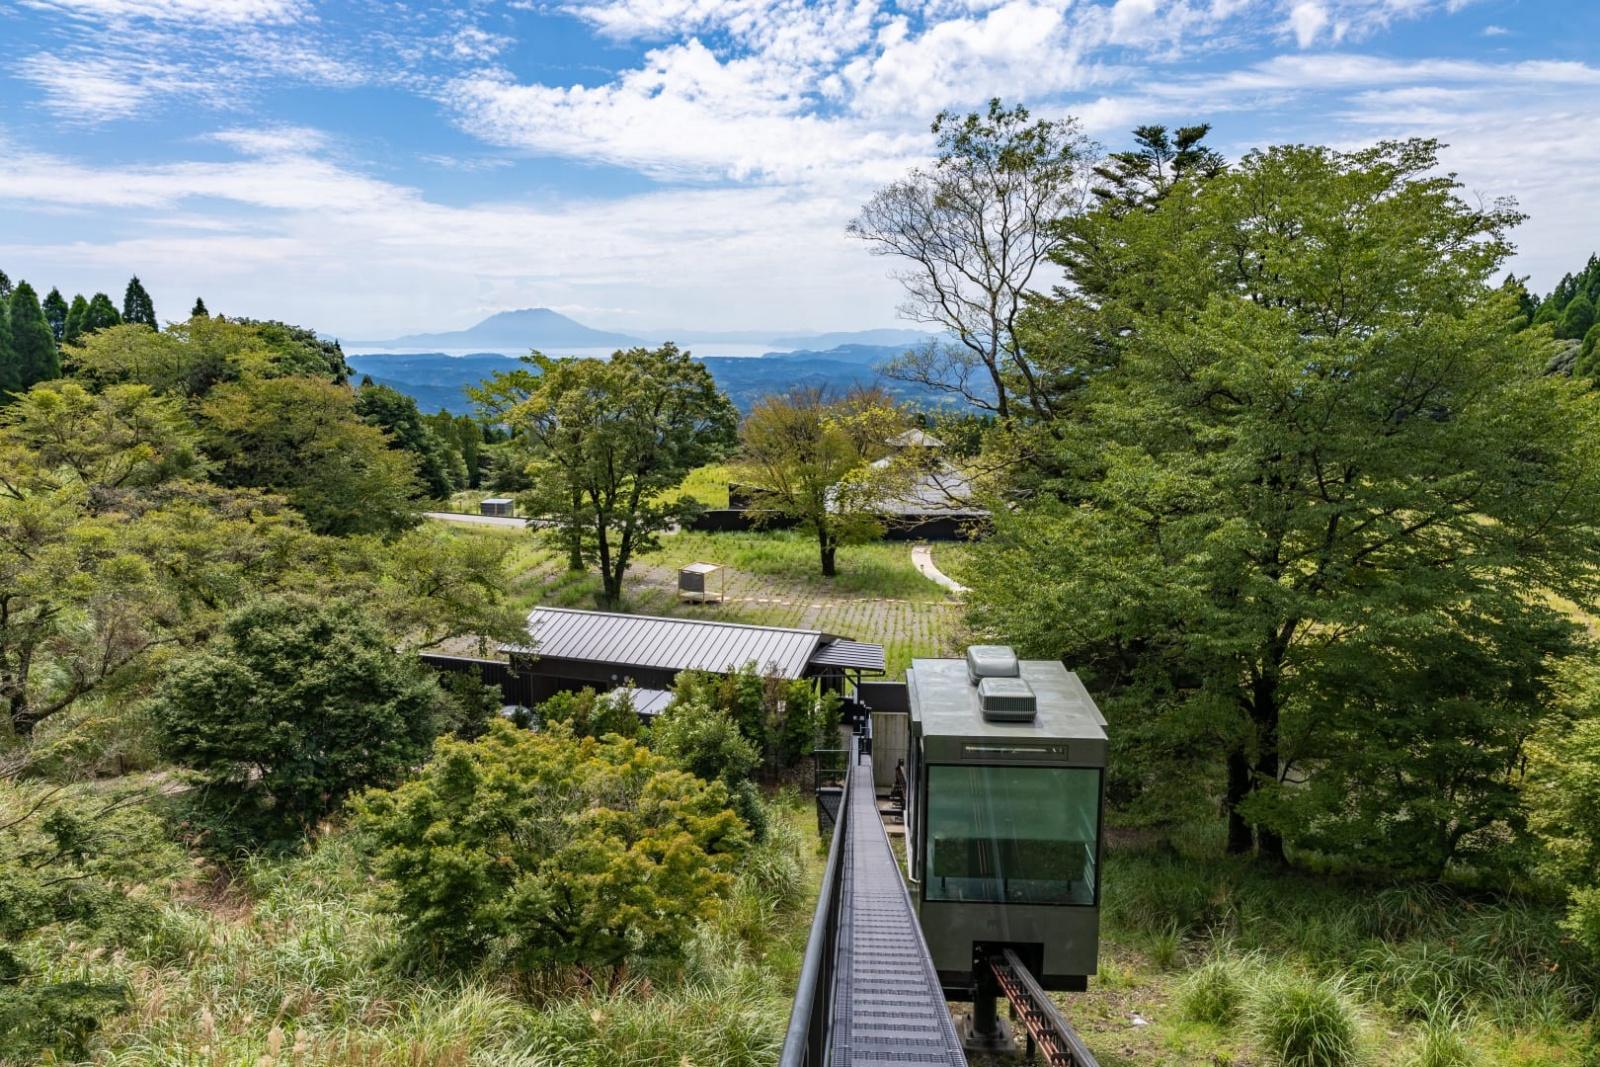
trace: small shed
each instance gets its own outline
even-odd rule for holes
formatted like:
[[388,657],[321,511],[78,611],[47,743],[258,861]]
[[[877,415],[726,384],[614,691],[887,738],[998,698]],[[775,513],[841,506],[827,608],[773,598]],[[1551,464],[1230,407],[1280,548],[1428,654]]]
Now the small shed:
[[480,501],[480,514],[485,516],[502,517],[512,517],[514,512],[514,501],[507,497],[491,497]]
[[722,566],[704,562],[693,562],[680,569],[678,581],[679,600],[700,603],[720,603],[723,599],[725,588],[725,579]]

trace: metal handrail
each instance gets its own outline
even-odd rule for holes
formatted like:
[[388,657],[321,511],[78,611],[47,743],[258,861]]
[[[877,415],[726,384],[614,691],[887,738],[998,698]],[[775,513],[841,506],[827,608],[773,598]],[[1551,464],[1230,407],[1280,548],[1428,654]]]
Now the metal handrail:
[[848,830],[850,774],[846,774],[816,909],[813,919],[780,1061],[780,1067],[818,1067],[824,1062],[828,1037],[828,1022],[832,1007],[829,996],[833,982],[842,879],[843,843]]

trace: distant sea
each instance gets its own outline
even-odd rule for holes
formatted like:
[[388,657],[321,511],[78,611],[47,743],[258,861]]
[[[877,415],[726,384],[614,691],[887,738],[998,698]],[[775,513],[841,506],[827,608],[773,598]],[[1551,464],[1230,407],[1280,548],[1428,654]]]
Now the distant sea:
[[[528,350],[506,351],[483,347],[464,349],[420,349],[415,346],[401,348],[344,345],[343,349],[347,355],[414,355],[423,352],[432,355],[458,356],[488,354],[502,354],[518,358]],[[714,357],[731,358],[756,357],[769,353],[796,350],[766,344],[690,343],[679,343],[679,348],[686,348],[696,357],[709,358]],[[616,349],[611,347],[584,347],[563,349],[554,347],[541,350],[547,355],[586,358],[609,358]]]

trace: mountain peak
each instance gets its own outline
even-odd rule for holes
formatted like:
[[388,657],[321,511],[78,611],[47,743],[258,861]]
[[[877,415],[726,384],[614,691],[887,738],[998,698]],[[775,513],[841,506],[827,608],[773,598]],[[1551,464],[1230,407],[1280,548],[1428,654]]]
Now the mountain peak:
[[496,312],[465,330],[409,335],[384,341],[350,342],[353,347],[376,347],[399,348],[428,346],[437,349],[497,349],[516,352],[532,349],[551,350],[549,354],[560,354],[560,349],[583,348],[630,347],[641,343],[638,339],[625,334],[591,328],[547,307],[533,307]]

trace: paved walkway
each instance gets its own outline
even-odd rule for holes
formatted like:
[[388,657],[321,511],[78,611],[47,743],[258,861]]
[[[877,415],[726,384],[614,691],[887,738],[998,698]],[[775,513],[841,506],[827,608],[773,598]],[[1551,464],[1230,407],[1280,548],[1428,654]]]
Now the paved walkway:
[[933,561],[932,548],[929,544],[918,544],[912,547],[912,561],[917,570],[926,577],[954,593],[961,594],[966,592],[967,588],[939,570]]
[[468,513],[423,511],[424,518],[465,524],[523,528],[527,526],[528,522],[525,518],[494,516]]

